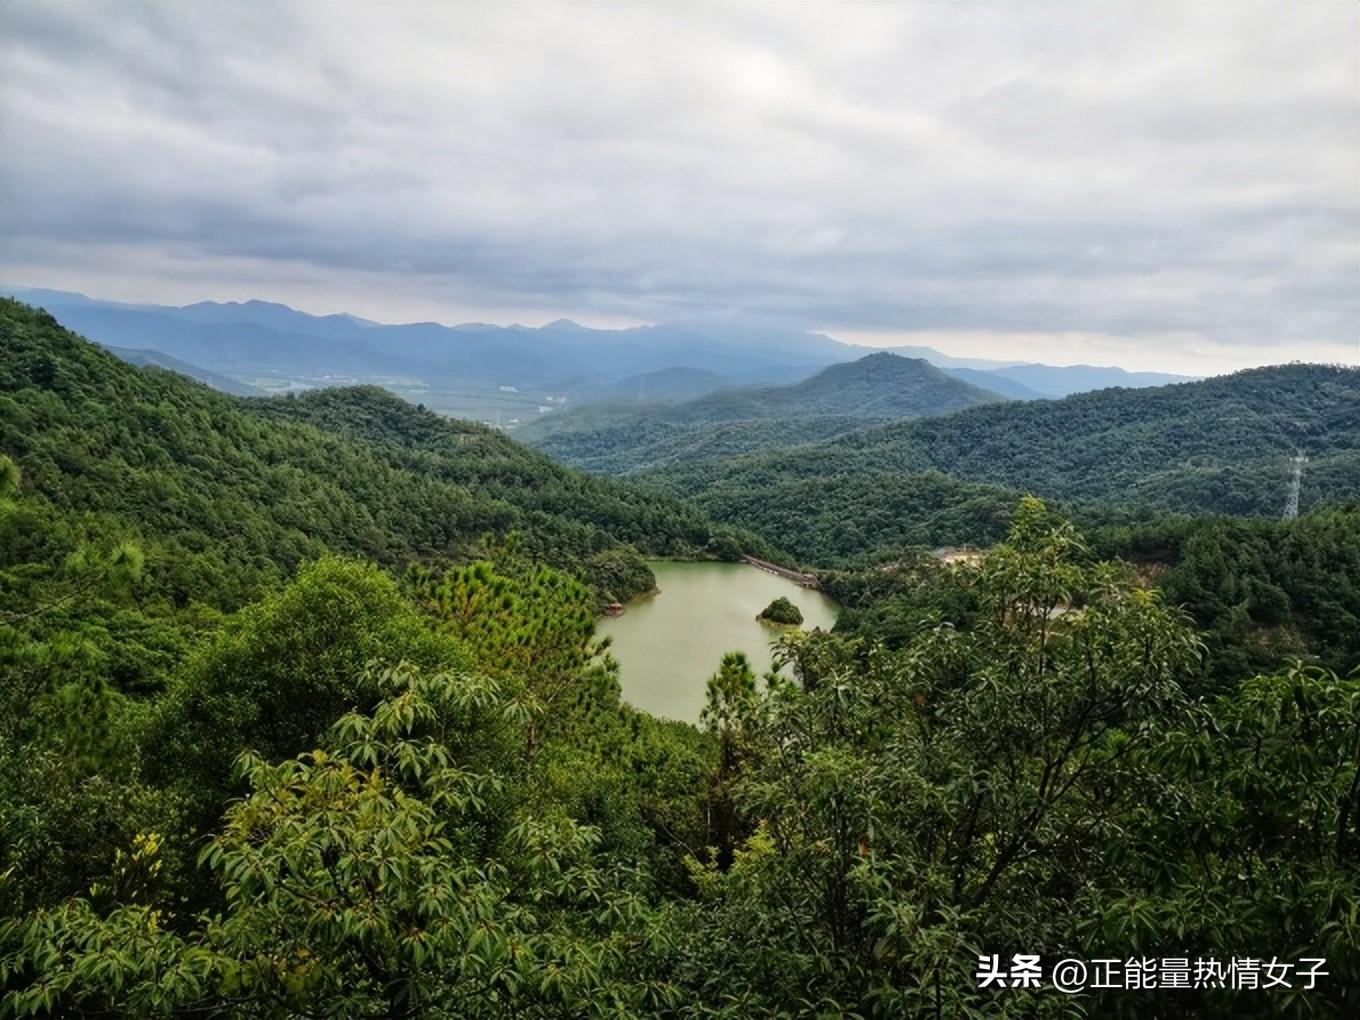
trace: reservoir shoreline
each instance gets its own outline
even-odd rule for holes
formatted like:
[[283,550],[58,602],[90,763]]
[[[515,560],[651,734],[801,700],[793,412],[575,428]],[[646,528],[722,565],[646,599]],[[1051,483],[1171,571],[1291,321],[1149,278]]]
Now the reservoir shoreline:
[[775,597],[785,596],[799,607],[804,617],[803,630],[833,627],[839,607],[828,595],[783,575],[746,562],[649,560],[648,565],[657,577],[657,590],[628,601],[622,615],[606,616],[597,623],[597,634],[611,639],[611,653],[620,664],[620,680],[624,700],[650,714],[696,724],[705,702],[707,679],[717,672],[725,652],[741,651],[759,676],[772,668],[771,645],[788,631],[769,627],[756,618]]

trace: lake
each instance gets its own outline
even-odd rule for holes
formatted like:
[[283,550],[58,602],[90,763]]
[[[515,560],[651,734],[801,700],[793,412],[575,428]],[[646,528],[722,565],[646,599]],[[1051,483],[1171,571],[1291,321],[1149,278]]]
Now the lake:
[[779,637],[781,629],[757,622],[756,616],[775,598],[783,595],[799,607],[804,617],[803,629],[831,629],[836,619],[837,604],[820,592],[804,589],[793,582],[744,563],[650,561],[648,565],[657,577],[658,594],[628,603],[624,615],[601,620],[596,632],[612,638],[611,652],[619,662],[623,699],[656,716],[697,723],[705,702],[707,679],[717,672],[723,655],[730,651],[744,651],[758,677],[772,666],[770,643]]

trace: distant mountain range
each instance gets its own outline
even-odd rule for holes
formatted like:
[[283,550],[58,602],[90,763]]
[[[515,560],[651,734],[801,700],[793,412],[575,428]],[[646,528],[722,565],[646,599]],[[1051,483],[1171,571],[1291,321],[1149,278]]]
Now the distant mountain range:
[[1031,363],[984,370],[960,368],[945,369],[952,374],[1016,399],[1059,398],[1079,393],[1116,387],[1129,388],[1145,388],[1195,380],[1191,377],[1149,372],[1128,372],[1123,369],[1080,365],[1058,367]]
[[[206,378],[222,377],[267,392],[366,382],[379,384],[436,410],[506,425],[532,420],[560,407],[619,400],[686,400],[727,385],[777,385],[797,382],[832,364],[854,361],[876,349],[842,343],[821,334],[740,322],[695,322],[597,331],[563,319],[541,327],[422,323],[388,326],[345,314],[314,316],[271,302],[200,303],[182,307],[114,303],[63,291],[0,286],[0,292],[47,309],[64,323],[106,347],[139,351],[141,357],[165,363],[172,358]],[[1185,377],[1084,366],[1060,367],[952,358],[930,348],[903,348],[898,352],[925,359],[957,378],[1011,399],[1053,398],[1092,388],[1157,385]]]

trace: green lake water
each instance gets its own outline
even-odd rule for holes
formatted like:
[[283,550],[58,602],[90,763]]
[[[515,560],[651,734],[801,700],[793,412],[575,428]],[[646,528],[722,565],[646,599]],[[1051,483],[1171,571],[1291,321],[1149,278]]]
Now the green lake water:
[[756,616],[776,597],[783,595],[799,607],[804,617],[803,629],[831,629],[836,619],[836,604],[822,593],[804,589],[791,581],[743,563],[684,562],[648,562],[657,579],[658,594],[629,603],[623,616],[601,620],[596,632],[612,639],[611,652],[619,662],[623,700],[654,715],[696,723],[705,702],[706,680],[716,672],[726,651],[744,651],[758,676],[771,668],[770,643],[778,638],[781,629],[757,622]]

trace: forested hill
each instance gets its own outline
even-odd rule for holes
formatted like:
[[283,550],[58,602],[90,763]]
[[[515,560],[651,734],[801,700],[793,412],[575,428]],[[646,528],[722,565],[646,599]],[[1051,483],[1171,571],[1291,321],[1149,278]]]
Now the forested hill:
[[[1103,531],[1105,547],[1172,564],[1163,598],[1123,563],[1095,562],[1078,532],[1036,497],[1013,502],[1006,540],[967,566],[905,556],[825,578],[850,608],[833,633],[789,633],[779,644],[793,676],[760,683],[742,654],[725,655],[707,681],[702,729],[656,720],[622,703],[616,666],[594,634],[594,601],[608,584],[636,584],[631,536],[677,552],[734,541],[684,506],[562,470],[489,430],[440,419],[369,388],[263,401],[228,397],[160,369],[135,370],[63,329],[43,311],[0,304],[0,892],[0,1016],[505,1019],[1045,1016],[1349,1019],[1360,1015],[1356,730],[1360,684],[1321,665],[1354,664],[1356,510],[1321,509],[1291,522],[1189,521]],[[812,447],[795,479],[773,459],[741,467],[759,505],[824,515],[815,491],[842,494],[860,541],[909,521],[912,500],[989,522],[1004,489],[929,471],[868,473],[874,445]],[[1127,975],[1207,974],[1194,988],[1091,986],[1077,996],[979,984],[979,961],[1008,959],[1017,945],[1040,961],[1129,959]],[[457,563],[483,532],[514,528],[530,555],[505,540],[483,561]],[[1249,952],[1296,982],[1280,991],[1213,980],[1214,972],[1270,977]],[[1352,377],[1304,370],[1292,407]],[[595,578],[595,593],[541,559],[551,558]],[[429,556],[397,580],[359,557],[395,565]],[[1296,664],[1268,677],[1241,672],[1288,656]],[[1202,642],[1176,605],[1212,626]],[[1325,428],[1307,449],[1326,462]]]
[[[768,441],[778,445],[819,440],[844,433],[871,421],[884,422],[938,415],[1004,400],[1000,395],[952,377],[925,361],[880,351],[849,363],[833,365],[796,384],[785,386],[729,388],[684,402],[621,407],[589,406],[542,418],[515,433],[561,462],[604,473],[619,473],[671,459],[679,448],[692,451],[680,459],[693,459],[693,449],[709,448],[711,434],[720,431],[739,453],[764,448]],[[778,422],[781,436],[766,438],[765,422]]]
[[789,386],[729,389],[674,406],[658,413],[667,421],[698,422],[838,416],[892,420],[944,414],[970,407],[1002,400],[999,395],[954,378],[925,361],[882,352],[848,363],[829,366],[810,378]]
[[584,577],[603,599],[621,598],[651,585],[638,552],[700,555],[722,538],[699,513],[684,504],[564,469],[489,428],[441,418],[370,388],[264,400],[235,399],[158,368],[138,370],[64,329],[46,313],[7,299],[0,303],[0,453],[16,462],[31,512],[62,523],[68,537],[42,552],[54,560],[77,536],[135,540],[147,555],[146,583],[172,600],[232,608],[252,598],[304,561],[330,551],[364,556],[396,568],[409,561],[468,557],[483,535],[522,531],[527,553]]
[[[643,434],[636,442],[640,455],[659,459],[638,477],[693,499],[716,519],[755,529],[808,561],[842,561],[906,545],[988,544],[1003,536],[1008,510],[1021,492],[1060,501],[1089,524],[1167,512],[1278,516],[1284,508],[1297,452],[1305,455],[1299,505],[1303,510],[1360,496],[1360,370],[1332,366],[1288,365],[1153,389],[1110,389],[1052,401],[997,404],[950,415],[863,428],[815,444],[750,451],[745,436],[714,435],[682,442]],[[616,450],[593,461],[624,462],[630,451]]]
[[1167,508],[1241,514],[1278,514],[1283,506],[1292,457],[1299,452],[1309,457],[1302,501],[1304,507],[1360,494],[1360,369],[1296,364],[1250,370],[1203,381],[1148,389],[1113,389],[1074,395],[1053,403],[1009,404],[951,417],[887,427],[843,443],[846,450],[870,461],[901,445],[918,451],[925,464],[966,479],[1011,485],[1065,499],[1112,499]]
[[239,396],[265,396],[266,391],[223,375],[200,368],[154,350],[122,348],[108,345],[106,349],[128,363],[140,367],[154,365],[193,378],[221,392]]

